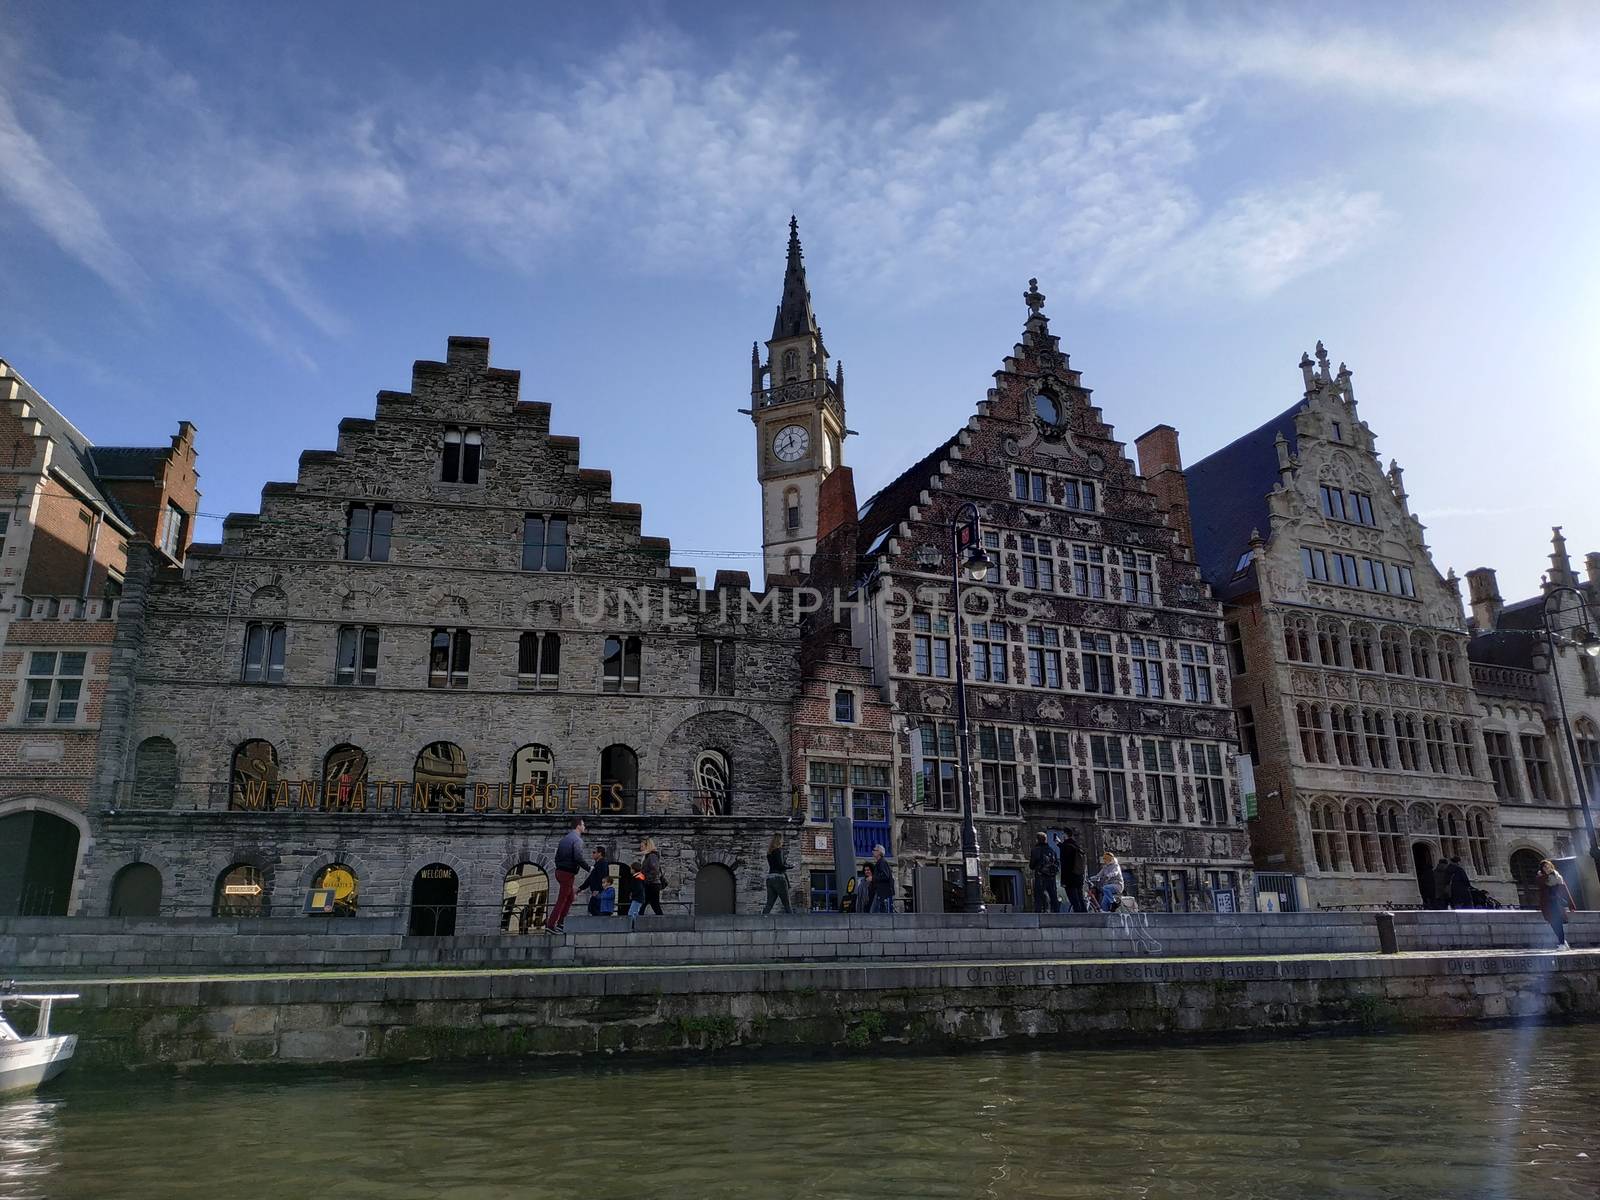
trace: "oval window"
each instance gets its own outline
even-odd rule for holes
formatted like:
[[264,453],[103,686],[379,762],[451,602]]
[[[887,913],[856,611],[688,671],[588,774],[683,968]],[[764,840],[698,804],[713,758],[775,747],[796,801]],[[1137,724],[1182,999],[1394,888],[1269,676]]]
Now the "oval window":
[[1059,426],[1062,422],[1062,411],[1059,403],[1054,397],[1042,392],[1035,395],[1033,402],[1036,414],[1039,420],[1050,426]]

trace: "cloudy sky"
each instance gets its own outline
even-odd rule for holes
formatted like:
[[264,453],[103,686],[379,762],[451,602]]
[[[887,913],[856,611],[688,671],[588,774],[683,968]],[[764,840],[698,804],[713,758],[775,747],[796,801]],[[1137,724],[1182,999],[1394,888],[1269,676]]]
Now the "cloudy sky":
[[256,509],[261,483],[292,478],[301,449],[333,446],[342,415],[370,415],[376,390],[407,387],[411,360],[442,356],[448,334],[489,335],[496,364],[522,369],[524,398],[553,401],[555,431],[582,437],[584,464],[612,470],[616,497],[644,504],[646,532],[672,538],[678,562],[759,571],[758,496],[748,404],[749,343],[770,333],[790,212],[799,214],[815,304],[834,354],[846,362],[853,439],[845,447],[862,498],[964,421],[1022,328],[1025,280],[1037,274],[1056,330],[1121,437],[1171,422],[1192,462],[1298,399],[1298,357],[1320,338],[1350,368],[1383,456],[1398,456],[1441,569],[1496,565],[1508,599],[1537,587],[1552,524],[1563,523],[1574,550],[1600,549],[1594,352],[1600,306],[1600,9],[1593,5],[876,4],[872,5],[94,4],[0,1],[0,352],[99,443],[161,442],[183,417],[199,424],[206,513]]

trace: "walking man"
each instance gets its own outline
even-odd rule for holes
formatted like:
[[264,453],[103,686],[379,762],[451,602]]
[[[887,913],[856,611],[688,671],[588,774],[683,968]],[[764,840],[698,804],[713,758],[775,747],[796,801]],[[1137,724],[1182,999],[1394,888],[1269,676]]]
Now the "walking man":
[[1057,889],[1057,876],[1061,867],[1055,851],[1049,845],[1047,833],[1039,831],[1036,836],[1036,842],[1030,854],[1030,865],[1033,875],[1034,897],[1034,912],[1061,912],[1061,901]]
[[880,844],[873,847],[873,858],[869,865],[871,878],[872,896],[870,912],[882,912],[892,915],[894,911],[894,882],[892,870],[885,857],[885,848]]
[[564,921],[575,899],[575,879],[578,872],[584,868],[584,849],[582,836],[586,830],[586,823],[580,815],[572,819],[571,829],[559,842],[555,857],[555,875],[558,886],[558,898],[550,914],[546,927],[551,933],[564,933]]
[[1060,856],[1062,883],[1065,889],[1068,902],[1074,912],[1081,913],[1088,911],[1084,894],[1084,857],[1073,832],[1070,828],[1062,835]]

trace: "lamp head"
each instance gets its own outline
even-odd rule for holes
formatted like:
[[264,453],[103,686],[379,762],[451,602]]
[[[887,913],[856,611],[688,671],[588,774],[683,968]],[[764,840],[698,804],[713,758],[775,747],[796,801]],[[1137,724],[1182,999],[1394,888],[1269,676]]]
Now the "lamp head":
[[1592,657],[1600,657],[1600,637],[1586,629],[1581,629],[1574,634],[1574,640],[1578,648],[1584,653]]
[[969,579],[975,583],[985,580],[994,565],[994,561],[980,545],[974,544],[969,550],[963,561],[963,568],[966,572]]

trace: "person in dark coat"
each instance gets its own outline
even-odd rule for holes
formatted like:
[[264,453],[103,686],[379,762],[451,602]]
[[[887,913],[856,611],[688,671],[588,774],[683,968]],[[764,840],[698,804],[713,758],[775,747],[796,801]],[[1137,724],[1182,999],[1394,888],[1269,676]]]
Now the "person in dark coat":
[[610,865],[605,848],[601,845],[592,852],[592,867],[579,889],[590,893],[588,908],[590,915],[602,915],[601,899],[603,891],[609,884]]
[[575,899],[575,880],[578,872],[584,868],[584,851],[582,837],[586,830],[585,820],[581,816],[573,818],[570,830],[559,842],[555,854],[555,876],[558,889],[557,899],[551,909],[545,928],[550,933],[564,933],[564,921]]
[[1065,891],[1067,900],[1074,912],[1082,913],[1088,911],[1084,893],[1084,857],[1072,831],[1068,830],[1063,834],[1060,844],[1061,884]]
[[874,845],[872,858],[867,867],[871,880],[871,912],[882,912],[892,915],[894,910],[894,882],[892,870],[885,856],[885,848],[881,845]]
[[1450,907],[1450,864],[1448,859],[1441,857],[1432,870],[1433,888],[1433,898],[1430,907],[1438,909],[1446,909]]
[[1450,859],[1449,880],[1449,900],[1451,908],[1468,909],[1473,907],[1472,891],[1469,877],[1461,863],[1459,856],[1454,856]]
[[1057,888],[1057,877],[1060,867],[1059,859],[1049,844],[1047,834],[1041,830],[1036,836],[1036,842],[1030,854],[1030,868],[1033,874],[1034,912],[1061,912],[1061,901]]
[[1546,859],[1541,861],[1536,879],[1538,888],[1540,909],[1555,935],[1558,950],[1569,950],[1564,931],[1567,912],[1577,907],[1566,882],[1552,861]]
[[770,915],[775,903],[781,903],[786,914],[791,914],[792,910],[788,896],[789,887],[787,875],[788,867],[783,848],[783,836],[779,833],[775,833],[770,843],[767,856],[768,870],[766,881],[766,901],[762,915]]

